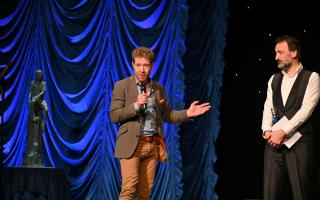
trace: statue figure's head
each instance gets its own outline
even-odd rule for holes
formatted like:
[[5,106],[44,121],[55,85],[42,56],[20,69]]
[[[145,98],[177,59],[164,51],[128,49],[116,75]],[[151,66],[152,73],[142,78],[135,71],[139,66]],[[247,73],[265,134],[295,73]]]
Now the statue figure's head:
[[42,71],[40,70],[36,70],[36,79],[37,81],[41,81],[42,79]]

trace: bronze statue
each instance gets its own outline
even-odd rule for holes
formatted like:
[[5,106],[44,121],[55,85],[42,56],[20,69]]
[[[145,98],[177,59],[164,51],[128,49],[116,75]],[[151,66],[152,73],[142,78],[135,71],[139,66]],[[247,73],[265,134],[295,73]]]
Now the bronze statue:
[[30,87],[30,91],[28,99],[29,104],[30,120],[29,126],[27,143],[27,147],[24,159],[24,166],[31,166],[42,167],[42,151],[43,141],[42,134],[45,129],[45,123],[47,116],[48,112],[48,108],[45,99],[44,101],[44,96],[46,89],[46,84],[44,80],[43,82],[42,75],[42,70],[36,70],[35,79],[31,82]]
[[[47,117],[48,109],[46,102],[44,99],[44,94],[46,90],[46,85],[45,81],[42,80],[42,71],[40,70],[36,70],[36,73],[35,80],[31,82],[30,89],[29,98],[29,109],[31,120],[35,122],[38,121],[40,122],[42,131],[45,129],[45,121]],[[35,107],[35,106],[39,106],[42,110],[43,108],[43,118],[39,116],[36,116]]]

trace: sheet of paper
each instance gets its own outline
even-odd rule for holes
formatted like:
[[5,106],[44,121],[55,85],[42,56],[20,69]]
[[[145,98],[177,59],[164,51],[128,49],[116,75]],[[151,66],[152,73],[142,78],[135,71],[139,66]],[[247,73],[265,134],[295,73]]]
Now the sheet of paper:
[[[295,132],[291,137],[284,142],[284,146],[285,145],[289,148],[291,148],[300,138],[302,136],[300,132]],[[271,130],[274,131],[278,130],[285,126],[286,122],[287,124],[289,120],[284,116],[285,117],[283,117],[275,124],[271,127]]]

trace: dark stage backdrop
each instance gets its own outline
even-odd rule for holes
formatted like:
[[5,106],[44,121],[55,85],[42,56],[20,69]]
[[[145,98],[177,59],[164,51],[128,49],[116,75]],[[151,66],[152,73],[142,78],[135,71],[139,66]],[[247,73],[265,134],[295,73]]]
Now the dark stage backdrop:
[[[266,97],[267,83],[273,73],[279,72],[274,59],[274,41],[277,36],[284,34],[290,34],[298,38],[302,44],[302,63],[305,68],[320,73],[319,51],[320,41],[320,31],[319,26],[320,12],[316,1],[290,0],[259,0],[255,1],[249,0],[229,0],[228,29],[225,52],[225,69],[223,80],[221,107],[221,130],[216,145],[218,160],[215,166],[219,176],[216,190],[221,200],[262,199],[263,157],[264,145],[265,143],[261,136],[261,125],[263,106]],[[318,145],[320,133],[316,133]],[[320,126],[320,117],[316,123]],[[320,153],[318,146],[318,161]]]
[[7,0],[0,3],[0,63],[2,67],[10,61],[14,63],[5,76],[6,88],[6,96],[1,102],[5,111],[2,136],[4,140],[4,156],[3,165],[7,167],[21,166],[26,146],[29,113],[28,108],[29,83],[34,79],[36,69],[42,69],[47,86],[45,98],[48,104],[49,112],[43,137],[44,141],[45,163],[47,167],[63,168],[71,185],[73,199],[117,199],[120,189],[121,180],[118,159],[113,158],[114,146],[118,125],[112,124],[109,118],[109,108],[113,86],[115,82],[132,74],[130,53],[133,48],[143,45],[151,48],[157,53],[156,62],[151,76],[164,85],[173,108],[180,109],[187,107],[194,100],[207,101],[213,103],[213,110],[191,123],[182,126],[165,124],[166,137],[170,159],[166,164],[159,164],[152,199],[218,199],[214,189],[218,178],[213,168],[216,162],[215,143],[220,127],[219,117],[220,93],[224,65],[223,56],[225,41],[227,10],[227,0],[218,0],[190,1],[189,6],[185,0],[152,0],[140,1],[136,0],[74,1],[50,0],[23,0],[19,1]]

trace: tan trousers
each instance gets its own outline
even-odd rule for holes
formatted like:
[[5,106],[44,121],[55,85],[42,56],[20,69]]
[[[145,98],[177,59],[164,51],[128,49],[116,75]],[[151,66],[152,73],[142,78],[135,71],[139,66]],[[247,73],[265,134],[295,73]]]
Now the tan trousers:
[[120,195],[119,200],[133,200],[136,194],[137,200],[150,200],[151,192],[155,177],[158,155],[158,148],[155,142],[150,143],[143,141],[139,140],[137,147],[132,157],[128,159],[121,159],[120,162],[121,166],[122,184],[122,189]]

